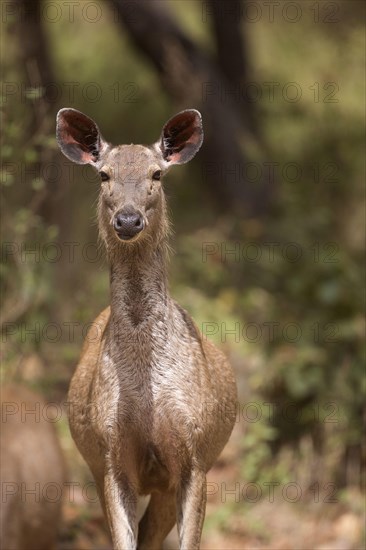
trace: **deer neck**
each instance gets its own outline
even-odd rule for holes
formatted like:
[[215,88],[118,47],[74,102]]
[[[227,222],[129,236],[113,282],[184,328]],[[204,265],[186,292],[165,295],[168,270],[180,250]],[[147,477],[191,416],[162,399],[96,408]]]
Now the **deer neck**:
[[145,334],[149,332],[149,327],[153,327],[158,321],[166,318],[168,300],[167,275],[167,245],[165,240],[155,247],[148,248],[131,245],[122,247],[119,254],[115,254],[110,259],[111,318],[118,331],[135,331],[141,329]]

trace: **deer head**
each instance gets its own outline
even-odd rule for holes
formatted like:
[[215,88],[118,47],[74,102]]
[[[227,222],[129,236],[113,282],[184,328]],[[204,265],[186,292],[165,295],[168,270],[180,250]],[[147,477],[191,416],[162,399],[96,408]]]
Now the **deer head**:
[[203,140],[202,118],[199,112],[193,109],[185,110],[172,117],[163,127],[159,141],[149,146],[132,144],[113,146],[104,140],[96,123],[86,115],[74,109],[66,108],[59,111],[57,117],[57,139],[61,150],[67,158],[78,164],[90,164],[100,173],[101,183],[98,211],[100,233],[108,248],[114,248],[122,246],[133,246],[135,242],[140,244],[145,241],[156,242],[166,233],[167,222],[164,193],[160,180],[172,165],[186,163],[192,159],[199,149]]

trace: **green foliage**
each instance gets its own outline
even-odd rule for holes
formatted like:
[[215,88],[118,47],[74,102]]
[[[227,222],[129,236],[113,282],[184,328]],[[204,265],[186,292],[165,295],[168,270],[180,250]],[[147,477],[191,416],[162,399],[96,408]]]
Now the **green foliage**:
[[[345,25],[343,40],[320,25],[316,29],[305,21],[300,34],[297,25],[261,23],[247,29],[255,82],[276,82],[280,91],[287,82],[297,81],[304,93],[300,103],[286,102],[281,94],[271,101],[265,95],[254,106],[258,112],[258,124],[268,143],[268,157],[259,162],[275,161],[275,206],[265,219],[234,219],[230,212],[218,219],[200,185],[201,174],[192,165],[168,176],[166,186],[172,208],[176,236],[173,243],[176,254],[171,265],[171,285],[174,296],[190,311],[201,331],[210,323],[213,340],[225,350],[235,367],[239,384],[241,404],[271,402],[277,405],[272,417],[263,413],[258,422],[245,422],[240,455],[245,480],[286,480],[291,473],[299,474],[302,460],[313,465],[321,454],[326,468],[313,474],[341,480],[348,448],[360,445],[365,391],[363,373],[364,341],[364,312],[359,290],[363,284],[363,233],[362,143],[363,91],[360,81],[362,30]],[[64,172],[56,187],[42,174],[15,175],[3,165],[1,176],[3,241],[16,244],[17,253],[2,256],[0,270],[6,320],[31,327],[66,320],[86,325],[108,303],[108,271],[104,261],[90,263],[79,257],[75,263],[38,261],[30,254],[24,262],[18,250],[71,240],[83,244],[96,241],[96,227],[93,223],[98,184],[90,181],[78,167],[69,178]],[[151,66],[137,53],[127,39],[110,20],[104,18],[97,28],[77,20],[71,30],[67,21],[45,27],[61,92],[60,105],[55,102],[47,114],[48,130],[29,134],[33,110],[42,98],[36,89],[27,90],[21,103],[16,97],[5,100],[2,153],[5,162],[35,167],[44,161],[46,152],[55,154],[54,119],[58,107],[69,106],[85,110],[103,125],[103,134],[112,141],[152,141],[173,109]],[[27,356],[36,352],[49,366],[46,375],[65,390],[81,347],[82,335],[79,330],[75,339],[52,342],[23,338],[20,329],[4,345],[4,368],[8,376],[19,374],[16,367]],[[193,15],[179,2],[176,9],[187,26],[208,51],[214,48],[203,25],[192,26]],[[133,82],[137,91],[137,102],[128,102],[125,95],[114,101],[112,89],[118,79],[121,86]],[[23,80],[15,47],[10,48],[6,68],[8,79]],[[98,102],[87,102],[81,90],[89,82],[99,82],[104,96]],[[326,103],[324,84],[336,82],[336,103]],[[300,414],[289,423],[282,413],[290,402]],[[64,83],[73,81],[78,80],[75,96],[69,101]],[[292,164],[300,167],[300,176],[294,182],[285,169]],[[271,336],[268,323],[279,323]],[[228,333],[239,325],[239,337]],[[238,256],[226,252],[238,248]],[[259,329],[258,339],[250,330]]]

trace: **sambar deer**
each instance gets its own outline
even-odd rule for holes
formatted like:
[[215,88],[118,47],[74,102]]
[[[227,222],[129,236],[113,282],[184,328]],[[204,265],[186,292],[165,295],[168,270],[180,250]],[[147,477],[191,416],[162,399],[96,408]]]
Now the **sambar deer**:
[[[114,549],[158,549],[177,521],[180,549],[191,550],[199,548],[206,503],[206,475],[229,438],[235,421],[236,386],[232,369],[221,351],[203,338],[188,313],[170,297],[167,282],[167,241],[169,230],[166,202],[161,179],[172,165],[185,163],[192,159],[202,145],[203,131],[200,112],[192,109],[179,112],[164,125],[160,139],[153,145],[112,145],[104,140],[95,122],[83,113],[67,108],[59,111],[57,119],[57,140],[65,157],[78,164],[90,164],[100,173],[101,183],[98,208],[99,231],[106,248],[110,272],[110,306],[97,317],[84,345],[81,358],[71,382],[69,393],[71,431],[78,448],[91,469],[111,532]],[[149,494],[151,498],[145,513],[137,527],[136,503],[139,496]]]
[[47,418],[47,405],[41,396],[21,385],[9,383],[1,387],[0,464],[1,498],[0,519],[0,548],[4,550],[51,550],[56,548],[57,538],[62,517],[62,496],[66,480],[66,471],[64,459],[53,421]]

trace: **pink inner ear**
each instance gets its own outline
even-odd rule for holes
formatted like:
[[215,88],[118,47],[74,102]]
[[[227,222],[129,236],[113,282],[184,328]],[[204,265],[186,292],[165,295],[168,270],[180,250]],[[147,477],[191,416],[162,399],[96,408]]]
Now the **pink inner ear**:
[[180,160],[182,156],[180,152],[176,152],[178,153],[173,153],[173,154],[168,156],[166,160],[169,162],[175,163],[179,163]]
[[201,141],[202,137],[202,132],[200,128],[198,127],[196,127],[193,132],[189,139],[185,142],[187,143],[191,143],[195,145],[196,145]]
[[72,135],[65,130],[61,130],[61,139],[65,148],[73,150],[80,159],[80,162],[87,164],[87,163],[94,162],[98,159],[87,151],[85,151],[83,145],[74,139]]
[[93,121],[80,113],[75,113],[73,110],[72,113],[65,114],[58,120],[58,138],[62,148],[64,148],[65,154],[70,156],[73,160],[84,164],[94,162],[98,159],[98,154],[100,146],[100,141],[99,130]]
[[74,144],[78,146],[78,147],[82,147],[80,143],[77,142],[69,132],[68,130],[62,129],[61,133],[61,137],[63,144],[68,145],[72,145]]
[[177,115],[166,124],[163,131],[163,147],[164,157],[168,162],[177,163],[182,163],[186,162],[192,158],[200,147],[202,140],[203,131],[197,114],[190,112],[182,112]]
[[94,156],[86,152],[82,151],[81,154],[81,160],[85,163],[95,162],[99,159]]

